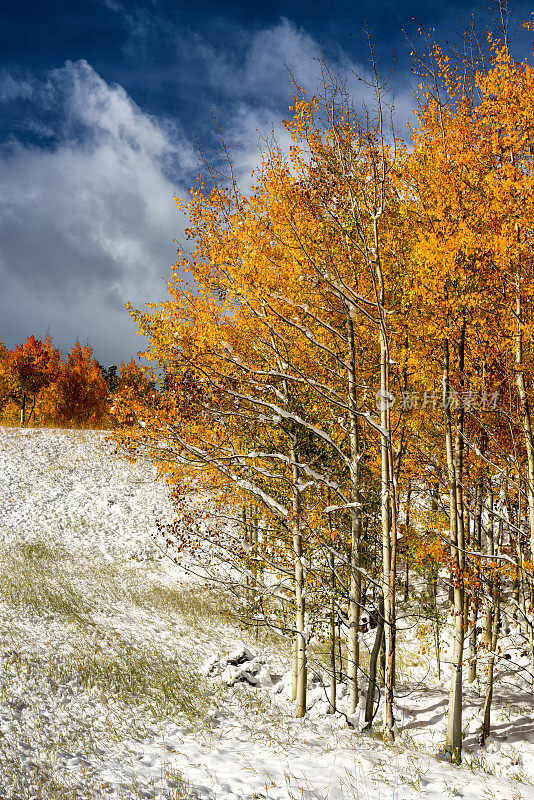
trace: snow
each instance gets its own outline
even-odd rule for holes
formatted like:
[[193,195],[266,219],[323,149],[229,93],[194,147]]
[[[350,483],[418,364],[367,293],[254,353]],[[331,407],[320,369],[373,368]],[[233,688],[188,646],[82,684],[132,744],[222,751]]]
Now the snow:
[[[448,682],[446,629],[443,633],[443,676],[439,682],[434,673],[431,632],[405,612],[399,639],[408,643],[397,687],[397,743],[385,746],[377,734],[361,733],[362,704],[347,727],[344,713],[327,717],[328,682],[319,665],[310,660],[308,714],[304,720],[292,716],[289,649],[273,637],[256,638],[224,615],[224,599],[169,560],[155,542],[156,520],[171,520],[172,512],[165,485],[156,481],[153,467],[145,461],[133,464],[115,455],[103,432],[0,429],[0,797],[10,800],[30,798],[195,798],[199,800],[406,800],[460,797],[469,800],[534,800],[534,735],[532,689],[523,676],[523,642],[513,627],[501,643],[511,659],[499,661],[492,734],[484,750],[476,745],[484,682],[465,689],[465,765],[457,769],[434,758],[443,742]],[[373,632],[362,634],[362,649],[372,645]],[[342,713],[346,688],[340,684],[337,695]]]

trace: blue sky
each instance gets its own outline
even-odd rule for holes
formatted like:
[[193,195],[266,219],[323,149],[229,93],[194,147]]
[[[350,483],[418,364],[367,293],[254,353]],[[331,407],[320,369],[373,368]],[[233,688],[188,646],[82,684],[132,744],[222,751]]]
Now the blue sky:
[[[412,117],[410,56],[403,29],[411,36],[418,27],[435,29],[440,42],[453,41],[459,30],[459,20],[468,18],[473,3],[413,2],[333,0],[329,2],[211,2],[91,0],[20,0],[2,5],[0,21],[0,338],[11,347],[31,333],[42,336],[49,332],[58,346],[67,347],[77,338],[92,345],[97,359],[106,364],[128,359],[142,345],[123,306],[125,299],[139,304],[163,298],[171,264],[176,260],[175,238],[180,240],[184,225],[175,208],[173,193],[185,197],[199,170],[198,146],[209,160],[218,156],[218,142],[213,117],[221,124],[244,183],[258,159],[259,133],[274,130],[283,138],[282,122],[292,99],[289,71],[312,94],[319,82],[318,52],[345,77],[358,105],[363,88],[354,75],[366,73],[368,54],[361,32],[366,22],[372,32],[376,53],[385,73],[394,65],[392,84],[399,126]],[[513,15],[520,20],[531,16],[527,4],[516,4]],[[517,41],[518,54],[531,49],[530,33]],[[483,28],[488,5],[474,4]]]

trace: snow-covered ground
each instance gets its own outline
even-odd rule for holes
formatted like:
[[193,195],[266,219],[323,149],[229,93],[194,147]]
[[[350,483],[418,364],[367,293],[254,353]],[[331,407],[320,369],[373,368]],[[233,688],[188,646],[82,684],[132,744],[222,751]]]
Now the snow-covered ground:
[[405,635],[397,690],[399,733],[395,746],[385,746],[379,738],[347,728],[343,717],[325,717],[324,688],[310,669],[310,712],[304,721],[292,718],[287,671],[287,650],[273,638],[257,640],[226,618],[224,599],[192,579],[165,557],[152,540],[157,520],[173,516],[165,486],[155,481],[151,465],[120,460],[100,432],[0,429],[0,798],[7,800],[73,800],[79,798],[246,800],[377,800],[458,797],[474,800],[534,800],[534,709],[531,690],[514,665],[519,657],[501,665],[496,688],[493,734],[484,750],[476,745],[483,685],[476,683],[468,690],[465,710],[466,760],[459,769],[433,758],[443,740],[447,671],[438,683],[421,647],[422,627],[417,621]]

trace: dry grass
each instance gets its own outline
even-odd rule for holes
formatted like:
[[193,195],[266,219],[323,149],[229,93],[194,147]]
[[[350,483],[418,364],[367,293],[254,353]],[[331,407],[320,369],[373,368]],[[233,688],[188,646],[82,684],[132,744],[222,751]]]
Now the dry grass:
[[[9,736],[0,736],[0,797],[6,800],[91,800],[108,797],[111,788],[98,783],[98,775],[70,772],[61,766],[61,752],[81,754],[82,761],[133,738],[153,737],[153,728],[169,718],[183,726],[209,732],[212,706],[205,680],[196,667],[196,654],[183,647],[177,637],[175,648],[152,635],[150,619],[172,631],[173,621],[183,630],[193,621],[206,628],[222,618],[216,600],[203,593],[197,597],[192,589],[175,590],[147,582],[140,570],[71,552],[52,539],[28,541],[5,549],[0,555],[0,696],[5,718],[10,717]],[[162,800],[180,800],[188,796],[187,785],[178,773],[166,769],[166,774],[152,786],[136,785],[134,772],[117,797],[124,799],[155,798]],[[140,612],[140,629],[135,631],[136,617],[132,618],[133,631],[116,629],[116,621],[132,603],[133,596]],[[96,726],[86,703],[101,708]],[[29,742],[34,757],[28,762],[24,742]]]
[[[5,758],[0,746],[0,755],[2,770],[0,777],[0,789],[2,793],[2,800],[104,800],[110,797],[112,787],[108,784],[93,780],[87,777],[79,779],[66,775],[59,779],[57,773],[48,766],[38,764],[30,770],[22,768],[20,762],[10,757]],[[141,784],[133,776],[128,785],[119,788],[117,792],[113,792],[115,800],[146,800],[151,797],[155,800],[186,800],[191,797],[188,783],[177,770],[167,767],[162,770],[161,779]]]

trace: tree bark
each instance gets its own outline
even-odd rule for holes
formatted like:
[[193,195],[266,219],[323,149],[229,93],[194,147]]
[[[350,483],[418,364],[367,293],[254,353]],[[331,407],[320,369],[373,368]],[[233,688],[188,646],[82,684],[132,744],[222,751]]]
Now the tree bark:
[[454,763],[461,763],[462,737],[462,668],[465,624],[464,617],[464,595],[462,570],[464,565],[463,547],[464,549],[461,509],[458,502],[460,498],[457,470],[460,465],[457,455],[453,449],[452,426],[450,403],[450,361],[449,342],[444,340],[443,386],[443,404],[445,416],[445,438],[449,487],[450,517],[451,579],[453,590],[453,605],[454,617],[452,670],[449,696],[446,740],[444,754],[444,759]]
[[477,622],[478,610],[477,599],[473,596],[471,596],[469,606],[469,621],[468,630],[469,658],[468,681],[470,684],[475,681],[477,673]]
[[396,646],[396,589],[395,585],[396,569],[397,526],[395,488],[393,482],[393,458],[391,436],[389,390],[389,349],[388,345],[385,300],[385,287],[379,254],[378,219],[374,218],[375,261],[377,282],[379,291],[378,308],[380,317],[379,332],[380,360],[380,401],[381,447],[381,519],[382,541],[382,568],[384,607],[385,675],[384,737],[387,742],[395,739],[394,696]]
[[[494,528],[493,505],[494,499],[492,483],[488,484],[488,497],[489,515],[488,526],[485,532],[485,551],[487,555],[494,556]],[[492,605],[491,598],[488,596],[485,601],[484,606],[484,612],[482,620],[482,630],[480,642],[481,646],[488,648],[491,646]]]
[[306,604],[306,578],[303,560],[303,546],[301,530],[301,500],[299,486],[299,472],[294,437],[294,433],[291,438],[292,486],[292,512],[293,546],[295,578],[295,611],[296,645],[294,673],[296,677],[296,683],[295,712],[297,717],[303,717],[306,712],[307,688],[307,642],[305,616]]
[[333,553],[330,553],[329,561],[330,565],[331,590],[330,605],[330,684],[329,703],[328,714],[334,714],[336,711],[336,692],[337,688],[336,663],[336,606],[335,595],[336,583],[334,557]]
[[479,550],[482,548],[482,519],[483,503],[484,481],[482,476],[481,476],[477,485],[476,496],[474,520],[474,540],[473,545]]
[[483,722],[480,740],[480,744],[484,746],[486,738],[488,737],[490,732],[491,710],[493,691],[495,654],[497,646],[500,609],[500,591],[496,580],[493,591],[492,627],[491,648],[487,668],[486,688],[484,705]]
[[351,508],[351,543],[347,651],[347,665],[348,687],[347,714],[354,714],[358,705],[359,697],[358,679],[359,663],[359,628],[361,599],[360,548],[362,521],[361,497],[360,488],[360,455],[356,389],[355,348],[353,324],[349,313],[347,313],[347,336],[349,415],[349,433],[351,457],[350,462],[351,494],[351,502],[358,505]]
[[[409,545],[405,545],[405,567],[404,590],[404,601],[407,602],[409,595]],[[411,491],[412,493],[411,481],[409,478],[408,483],[406,506],[406,518],[405,522],[406,530],[406,537],[409,537],[410,515]]]
[[375,638],[370,658],[368,687],[367,690],[365,712],[365,730],[371,727],[373,718],[376,689],[378,685],[377,681],[379,656],[383,648],[384,628],[384,605],[382,594],[379,602],[377,627],[375,633]]
[[519,275],[517,279],[516,311],[516,382],[521,409],[521,421],[527,457],[527,484],[528,512],[531,554],[534,559],[534,441],[529,401],[527,395],[524,376],[522,314],[521,301],[519,291]]

